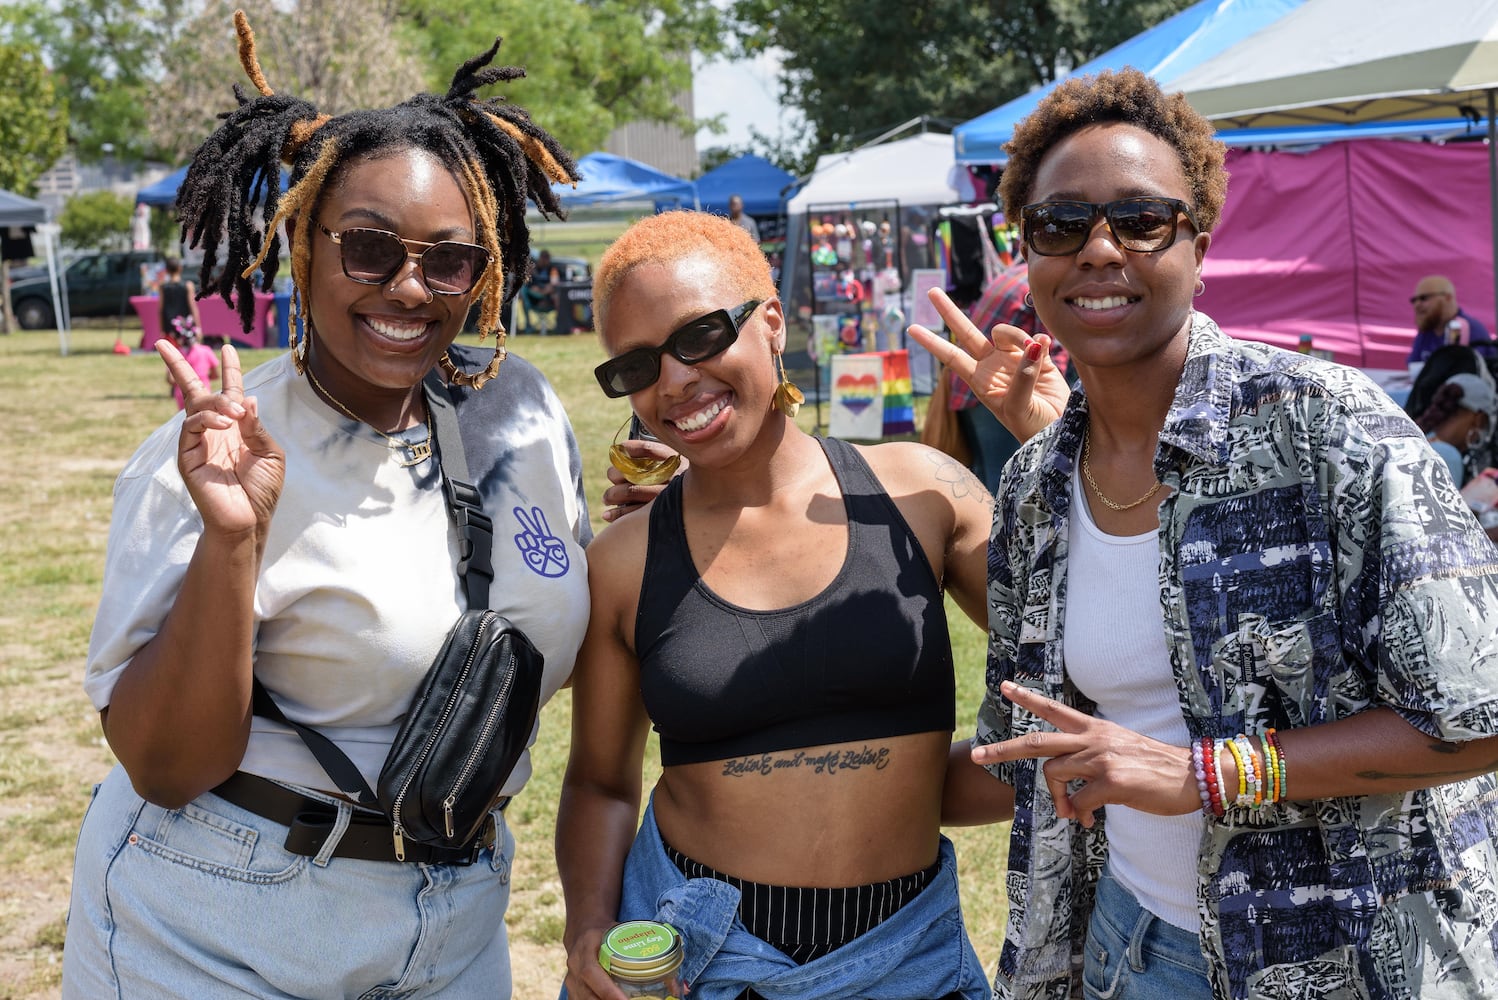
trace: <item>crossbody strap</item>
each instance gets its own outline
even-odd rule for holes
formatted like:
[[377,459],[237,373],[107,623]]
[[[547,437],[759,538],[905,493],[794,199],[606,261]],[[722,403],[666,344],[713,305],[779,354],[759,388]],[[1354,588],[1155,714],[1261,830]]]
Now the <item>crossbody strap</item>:
[[[493,522],[482,510],[480,493],[471,481],[452,399],[438,371],[429,374],[423,385],[433,429],[433,438],[447,506],[458,532],[459,546],[458,574],[463,583],[469,609],[487,607],[490,584],[494,575],[492,562]],[[318,730],[288,719],[258,679],[253,677],[252,713],[283,724],[297,732],[322,767],[342,792],[360,804],[379,809],[378,799],[357,767],[334,742]]]
[[463,582],[469,610],[487,608],[490,585],[494,577],[492,560],[493,522],[482,509],[480,492],[471,481],[453,402],[440,373],[434,370],[424,382],[429,414],[432,421],[434,442],[448,508],[458,533],[459,544],[458,575]]

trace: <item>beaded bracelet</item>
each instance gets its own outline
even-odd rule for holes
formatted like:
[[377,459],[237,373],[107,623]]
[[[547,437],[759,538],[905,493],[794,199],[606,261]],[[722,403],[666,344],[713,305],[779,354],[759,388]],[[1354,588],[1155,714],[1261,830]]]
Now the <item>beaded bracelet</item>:
[[1275,749],[1275,744],[1269,739],[1274,729],[1266,729],[1259,742],[1264,744],[1264,771],[1269,777],[1269,789],[1270,801],[1277,802],[1284,797],[1279,786],[1279,751]]
[[1223,781],[1220,762],[1220,755],[1216,749],[1216,742],[1208,737],[1201,740],[1210,798],[1208,804],[1209,815],[1220,817],[1225,813],[1221,790]]
[[1283,800],[1288,798],[1287,789],[1287,759],[1277,736],[1277,732],[1273,727],[1265,730],[1265,739],[1268,745],[1274,749],[1277,765],[1277,800]]
[[1209,812],[1211,808],[1211,798],[1208,786],[1206,767],[1204,757],[1204,747],[1205,739],[1193,741],[1191,748],[1191,761],[1204,812]]
[[1221,740],[1214,740],[1212,759],[1215,784],[1218,795],[1215,803],[1219,816],[1225,814],[1227,802],[1227,789],[1223,766],[1223,759],[1227,754]]
[[1233,805],[1242,805],[1246,796],[1247,786],[1247,768],[1241,755],[1241,751],[1234,739],[1229,738],[1221,741],[1222,745],[1226,748],[1233,759],[1237,770],[1237,794],[1234,800]]

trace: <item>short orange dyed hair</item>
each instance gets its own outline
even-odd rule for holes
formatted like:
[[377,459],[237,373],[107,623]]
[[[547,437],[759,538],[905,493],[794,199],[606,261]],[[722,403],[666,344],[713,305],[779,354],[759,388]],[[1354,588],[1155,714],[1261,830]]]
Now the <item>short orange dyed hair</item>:
[[722,264],[722,272],[732,280],[735,293],[745,299],[769,300],[777,295],[769,264],[759,246],[747,231],[719,216],[702,211],[667,211],[641,220],[632,225],[612,243],[602,256],[593,283],[594,308],[600,327],[605,320],[610,298],[621,282],[633,269],[646,264],[668,265],[699,255],[709,255]]

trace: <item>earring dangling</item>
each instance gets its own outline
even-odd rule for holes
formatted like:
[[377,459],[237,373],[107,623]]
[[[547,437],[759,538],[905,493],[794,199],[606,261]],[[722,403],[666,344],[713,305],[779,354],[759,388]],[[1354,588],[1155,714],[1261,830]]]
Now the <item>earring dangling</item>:
[[[480,372],[469,373],[459,370],[447,351],[438,360],[438,366],[450,384],[471,387],[477,392],[497,376],[500,366],[507,356],[506,340],[508,335],[501,320],[495,329],[496,345],[494,353],[488,366]],[[480,329],[480,341],[484,341],[486,334]]]
[[[299,289],[293,288],[290,323],[290,336],[294,369],[298,375],[305,375],[307,364],[306,360],[308,333],[304,328],[302,304]],[[304,324],[310,326],[310,317]]]
[[779,372],[780,382],[774,393],[773,404],[776,409],[788,418],[795,418],[804,399],[804,394],[797,386],[788,379],[783,361],[783,354],[777,353],[775,356]]
[[609,451],[610,464],[621,473],[628,482],[635,485],[655,486],[668,482],[676,473],[681,461],[680,455],[674,454],[667,458],[655,458],[639,457],[629,454],[619,442],[619,435],[630,422],[626,420],[616,433]]
[[1197,279],[1194,291],[1194,296],[1199,296],[1203,294],[1206,288],[1205,283],[1202,279]]
[[488,366],[479,372],[470,373],[459,370],[447,351],[438,359],[438,367],[451,384],[473,388],[477,392],[497,376],[500,366],[508,355],[501,336]]

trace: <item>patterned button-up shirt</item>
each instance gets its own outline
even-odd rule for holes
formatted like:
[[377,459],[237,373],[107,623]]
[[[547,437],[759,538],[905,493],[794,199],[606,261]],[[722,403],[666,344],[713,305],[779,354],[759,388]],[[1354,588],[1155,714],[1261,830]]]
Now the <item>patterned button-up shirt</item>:
[[[1433,738],[1458,742],[1498,734],[1498,549],[1485,537],[1417,429],[1377,386],[1356,371],[1269,347],[1231,341],[1205,315],[1195,314],[1183,373],[1159,440],[1155,471],[1171,492],[1160,508],[1159,596],[1181,711],[1193,738],[1314,726],[1384,705]],[[1201,938],[1215,998],[1470,998],[1498,996],[1498,783],[1491,774],[1422,791],[1237,808],[1205,824],[1197,875]],[[1077,392],[1060,420],[1027,444],[1009,465],[999,491],[990,561],[990,650],[977,741],[991,743],[1049,727],[997,695],[1005,678],[1087,711],[1091,709],[1066,676],[1062,640],[1066,614],[1069,485],[1087,416],[1086,396]],[[1046,785],[1029,759],[992,768],[1016,792],[1007,884],[1011,911],[995,983],[995,997],[1064,998],[1072,992],[1106,843],[1101,820],[1090,831],[1058,818]],[[1295,759],[1289,755],[1288,788],[1295,795]]]

